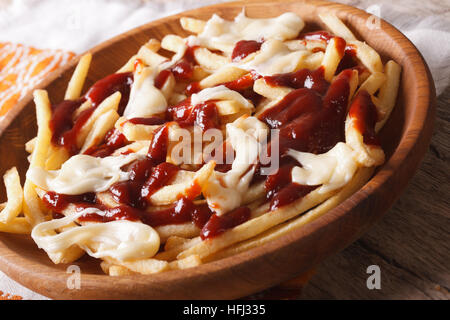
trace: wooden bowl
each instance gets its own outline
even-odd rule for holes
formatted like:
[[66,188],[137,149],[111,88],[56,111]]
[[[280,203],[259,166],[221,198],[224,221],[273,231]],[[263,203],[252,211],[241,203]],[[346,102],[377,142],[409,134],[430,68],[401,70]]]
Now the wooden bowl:
[[[381,133],[381,143],[387,155],[386,162],[366,185],[340,205],[306,226],[270,243],[237,255],[190,269],[146,276],[142,275],[118,277],[110,277],[102,274],[98,262],[86,257],[75,263],[81,268],[81,289],[68,289],[66,285],[70,273],[66,272],[68,265],[54,265],[43,251],[38,249],[29,237],[0,233],[0,269],[12,278],[29,288],[51,298],[68,299],[226,299],[243,297],[287,280],[315,266],[328,256],[347,246],[363,234],[392,205],[414,173],[428,146],[431,135],[435,110],[435,93],[432,78],[422,56],[406,37],[387,22],[381,20],[380,29],[370,30],[369,14],[349,6],[321,1],[313,2],[295,0],[278,2],[274,1],[224,3],[194,10],[155,21],[120,35],[92,49],[93,59],[86,87],[98,79],[115,71],[151,37],[160,39],[168,33],[186,35],[179,25],[178,19],[182,16],[189,16],[207,20],[214,12],[229,20],[239,13],[244,5],[249,17],[272,17],[288,11],[296,12],[310,25],[319,27],[317,13],[325,11],[335,12],[356,34],[379,52],[382,56],[391,58],[401,65],[403,70],[398,102],[390,119]],[[1,172],[16,165],[23,176],[28,166],[23,144],[36,135],[36,126],[34,106],[29,95],[0,126],[4,132],[0,138]],[[62,101],[65,88],[77,62],[75,58],[69,65],[53,73],[40,87],[47,89],[52,102]],[[6,194],[2,185],[1,194]]]

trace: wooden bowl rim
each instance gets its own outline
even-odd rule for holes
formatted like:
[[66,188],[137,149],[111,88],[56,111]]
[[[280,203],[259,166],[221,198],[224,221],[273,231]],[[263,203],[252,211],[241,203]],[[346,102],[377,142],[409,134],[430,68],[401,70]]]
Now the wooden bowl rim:
[[[433,82],[427,66],[419,51],[404,35],[389,23],[381,19],[382,30],[391,38],[396,37],[407,41],[401,44],[396,43],[402,51],[413,49],[413,56],[423,63],[408,66],[415,69],[417,76],[414,85],[423,78],[429,83],[429,87],[425,89],[425,94],[418,95],[415,90],[408,90],[414,94],[413,100],[416,106],[409,127],[414,124],[415,130],[406,129],[392,155],[374,176],[359,190],[325,215],[318,218],[299,229],[263,245],[235,255],[220,260],[207,263],[191,269],[170,271],[152,275],[139,275],[116,277],[114,281],[104,282],[106,288],[127,292],[126,284],[132,282],[144,288],[149,288],[156,284],[164,284],[169,285],[184,278],[198,279],[202,277],[217,275],[223,270],[234,268],[251,260],[272,254],[281,248],[298,242],[317,231],[325,225],[333,223],[368,199],[375,191],[388,183],[395,174],[396,169],[404,162],[415,148],[421,138],[429,142],[432,130],[429,125],[434,116],[435,91]],[[191,10],[159,19],[135,28],[105,41],[88,51],[94,53],[102,50],[111,44],[133,35],[143,29],[147,30],[162,23],[174,21],[183,16],[194,16],[204,9],[212,9],[224,6],[234,7],[239,6],[252,7],[277,1],[268,1],[262,0],[248,3],[240,1],[221,3]],[[13,269],[23,277],[14,277],[16,281],[26,285],[31,282],[33,274],[29,269],[24,267],[26,259],[10,249],[0,239],[0,268],[11,277]],[[310,2],[303,0],[289,0],[285,2],[321,7],[333,6],[329,9],[335,12],[346,11],[349,16],[358,20],[367,19],[370,15],[362,10],[346,5],[323,1]],[[66,281],[67,275],[64,271],[56,271],[50,267],[39,264],[42,268],[47,268],[49,272],[38,275],[47,282],[46,286],[50,287],[55,284]],[[35,88],[45,88],[66,71],[74,67],[78,61],[81,54],[62,67],[57,69]],[[10,121],[0,126],[0,135],[32,99],[31,92],[7,115]],[[107,275],[89,274],[83,274],[83,283],[89,284],[93,280],[106,279]],[[7,257],[13,255],[20,259],[15,263],[11,263]],[[39,292],[40,288],[32,283],[31,289]],[[403,63],[407,64],[407,58]]]

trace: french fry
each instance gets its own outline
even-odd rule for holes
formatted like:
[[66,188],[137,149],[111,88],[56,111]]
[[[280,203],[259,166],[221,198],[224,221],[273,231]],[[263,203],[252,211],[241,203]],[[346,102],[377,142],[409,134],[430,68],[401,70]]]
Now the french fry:
[[108,274],[111,276],[124,276],[136,274],[136,273],[130,270],[125,267],[118,265],[111,265],[108,270]]
[[306,50],[308,50],[315,53],[318,52],[325,52],[327,46],[325,42],[318,40],[304,40],[305,42]]
[[87,100],[81,104],[80,107],[77,108],[73,114],[73,119],[74,121],[79,117],[81,113],[88,109],[92,107],[90,100]]
[[[133,55],[117,72],[117,73],[130,72],[134,71],[134,65],[136,61],[137,58],[138,60],[138,55]],[[146,49],[144,50],[149,50],[155,52],[156,52],[160,49],[161,45],[161,44],[158,40],[154,39],[151,39],[145,44],[144,45]]]
[[306,46],[306,42],[303,40],[289,40],[284,42],[284,44],[292,51],[307,50]]
[[210,73],[200,66],[196,65],[195,67],[194,65],[193,71],[192,80],[197,82],[202,80],[208,76],[210,75]]
[[397,63],[391,60],[386,63],[384,70],[385,69],[386,80],[379,90],[378,98],[380,99],[380,105],[378,109],[379,113],[382,115],[382,119],[377,123],[375,128],[377,132],[382,128],[389,117],[395,105],[397,97],[400,81],[401,67]]
[[242,109],[247,109],[241,104],[235,100],[220,100],[216,102],[215,101],[215,105],[219,114],[219,115],[223,116],[224,115],[236,114],[238,112]]
[[160,127],[156,125],[153,125],[134,124],[130,122],[124,122],[120,127],[119,129],[126,138],[129,141],[150,140],[153,135],[154,131]]
[[31,139],[25,144],[25,150],[29,153],[31,154],[33,151],[34,150],[37,138],[38,137],[35,137]]
[[151,50],[152,51],[156,52],[160,50],[161,46],[161,42],[158,40],[154,38],[153,38],[148,41],[147,42],[144,46]]
[[183,183],[172,184],[164,186],[154,193],[149,197],[150,202],[154,205],[165,205],[170,204],[174,202],[181,197],[185,196],[187,197],[194,198],[200,195],[202,188],[206,183],[209,177],[212,173],[214,171],[215,163],[214,161],[210,161],[199,170],[195,174],[192,180],[188,180]]
[[151,50],[151,49],[144,45],[140,49],[137,54],[137,58],[140,59],[148,66],[154,67],[159,65],[164,62],[168,62],[168,58],[165,57]]
[[272,86],[267,83],[263,78],[259,78],[261,79],[257,79],[254,83],[253,90],[257,93],[271,100],[276,100],[281,99],[285,96],[290,92],[294,90],[293,89],[286,87],[276,86]]
[[169,265],[170,269],[175,269],[173,270],[180,269],[185,269],[195,267],[203,263],[198,255],[192,255],[183,259],[170,262]]
[[[165,261],[153,259],[146,259],[131,261],[119,261],[112,258],[105,258],[105,260],[113,265],[116,265],[124,267],[129,270],[133,272],[146,275],[151,274],[158,273],[169,269],[169,262]],[[108,271],[111,272],[111,266]],[[125,275],[124,273],[119,275]]]
[[79,98],[86,78],[88,71],[92,58],[91,53],[87,53],[81,57],[76,68],[75,69],[73,74],[69,82],[68,86],[66,90],[64,100],[73,100]]
[[335,15],[331,13],[322,13],[318,15],[322,21],[333,33],[334,34],[346,40],[356,40],[355,36],[353,34],[343,22]]
[[[266,213],[270,210],[270,203],[266,202],[261,204],[257,207],[256,208],[252,208],[251,214],[251,218],[259,217],[260,216]],[[255,202],[257,202],[256,200]],[[249,207],[250,209],[250,206]]]
[[[48,152],[51,142],[51,131],[49,125],[51,114],[51,108],[47,92],[43,90],[35,90],[33,94],[36,107],[36,113],[38,128],[38,130],[35,147],[31,155],[30,168],[35,167],[40,167],[44,168]],[[41,209],[40,200],[36,193],[34,184],[27,179],[24,185],[24,196],[23,211],[31,226],[43,221],[44,220],[45,212]]]
[[292,51],[308,51],[312,54],[320,52],[325,52],[326,48],[326,42],[325,42],[321,40],[315,40],[298,39],[294,40],[289,40],[284,42],[285,45]]
[[114,110],[110,110],[99,116],[95,122],[84,143],[82,149],[81,147],[80,153],[84,153],[88,149],[97,145],[102,142],[107,132],[112,128],[113,128],[115,123],[119,117],[118,113]]
[[362,90],[366,90],[369,94],[373,95],[383,84],[386,80],[386,76],[383,73],[379,72],[375,72],[370,75],[360,86],[358,90],[358,91]]
[[261,182],[250,186],[243,198],[242,203],[244,204],[248,204],[264,196],[265,192],[264,186],[264,182]]
[[190,32],[198,34],[202,32],[206,24],[206,22],[205,21],[193,18],[186,17],[182,17],[181,19],[180,17],[180,23],[183,29]]
[[172,183],[175,184],[182,183],[193,180],[195,178],[196,172],[192,171],[183,170],[179,170],[173,179]]
[[133,55],[119,70],[118,69],[116,73],[133,72],[134,70],[134,65],[137,58],[137,55]]
[[175,53],[182,52],[186,49],[186,45],[184,39],[180,37],[175,35],[171,34],[167,35],[162,39],[161,46],[164,49]]
[[106,274],[110,275],[109,272],[109,270],[112,265],[112,264],[105,261],[102,261],[100,264],[100,266],[103,272]]
[[160,89],[162,93],[166,99],[167,100],[169,99],[173,92],[176,84],[175,78],[172,73],[170,73],[167,79],[164,83],[162,87]]
[[315,70],[321,66],[324,56],[324,53],[322,52],[315,52],[317,53],[313,53],[305,58],[300,64],[298,69],[303,68],[305,68],[311,70]]
[[178,236],[169,236],[166,241],[164,246],[164,250],[166,251],[183,244],[189,241],[191,239],[187,238]]
[[140,141],[136,141],[114,151],[112,155],[115,156],[126,153],[133,152],[141,154],[146,154],[148,150],[150,144],[150,140],[142,140]]
[[106,261],[102,261],[100,265],[104,273],[109,275],[110,276],[124,276],[136,274],[136,273],[130,270],[123,266],[110,263]]
[[56,264],[65,264],[73,262],[77,260],[86,253],[85,252],[85,251],[76,245],[74,245],[60,252],[54,253],[47,253],[52,262]]
[[194,55],[196,60],[200,65],[203,69],[207,70],[212,71],[218,70],[223,67],[229,62],[227,57],[214,53],[205,48],[198,48],[194,51]]
[[16,217],[13,219],[8,223],[4,223],[0,222],[0,232],[12,233],[19,234],[30,234],[31,230],[31,227],[26,217]]
[[111,266],[111,264],[105,261],[102,261],[100,264],[100,266],[102,270],[104,273],[109,275],[109,270]]
[[200,88],[206,88],[215,86],[222,83],[235,80],[247,73],[248,72],[244,70],[236,67],[230,66],[232,67],[228,67],[222,68],[218,70],[214,73],[203,79],[199,82]]
[[[382,108],[381,104],[382,104],[381,100],[377,97],[373,95],[371,95],[371,99],[374,104],[376,107],[378,114],[379,118],[378,121],[382,117],[382,113],[379,111],[383,109]],[[377,133],[377,130],[376,131]]]
[[168,250],[159,253],[153,258],[160,260],[171,261],[176,259],[178,254],[188,249],[193,247],[198,244],[202,241],[200,237],[196,236],[188,241],[183,243]]
[[340,52],[337,46],[337,42],[336,38],[332,38],[329,42],[324,55],[322,62],[322,66],[324,69],[324,77],[327,81],[331,81],[335,73],[340,61],[342,58],[342,52]]
[[20,182],[20,178],[16,167],[13,167],[5,173],[3,177],[6,189],[7,195],[8,200],[5,206],[0,212],[0,223],[7,224],[9,223],[21,213],[23,200],[23,192],[22,187]]
[[36,113],[38,129],[38,133],[36,138],[35,147],[32,154],[32,162],[29,167],[36,166],[43,167],[47,156],[48,147],[50,144],[51,136],[51,132],[49,124],[51,117],[51,110],[50,103],[47,92],[44,90],[35,90],[33,94],[36,107]]
[[[266,110],[274,106],[280,102],[284,96],[280,96],[280,97],[274,100],[269,100],[269,102],[259,106],[256,109],[256,113],[253,115],[257,117],[260,115]],[[271,94],[269,93],[271,92],[267,93],[265,94]]]
[[353,70],[352,73],[352,75],[349,82],[349,92],[348,103],[350,106],[350,103],[357,89],[359,81],[359,74],[357,70]]
[[96,194],[96,199],[102,204],[109,208],[111,208],[119,206],[119,203],[117,202],[109,191],[104,191],[106,192],[100,192]]
[[108,97],[99,104],[86,122],[83,126],[79,132],[77,136],[77,146],[82,147],[94,124],[101,115],[109,111],[109,110],[113,110],[117,112],[119,104],[121,97],[121,93],[118,91]]
[[383,72],[383,65],[381,59],[379,55],[375,50],[365,43],[357,40],[351,40],[346,42],[356,48],[356,56],[371,73],[379,72]]
[[160,237],[161,243],[165,243],[170,236],[176,236],[186,238],[192,238],[198,236],[200,233],[200,229],[191,222],[186,222],[188,223],[166,225],[155,227],[155,229],[158,233]]
[[66,161],[68,160],[70,156],[69,153],[66,148],[58,146],[54,146],[52,145],[49,149],[49,155],[45,163],[45,169],[48,170],[55,170],[60,169],[61,165]]
[[360,74],[359,72],[359,85],[360,85],[370,77],[371,73],[368,69],[364,68]]
[[174,92],[170,97],[169,100],[169,104],[171,105],[175,105],[186,99],[187,97],[186,95]]

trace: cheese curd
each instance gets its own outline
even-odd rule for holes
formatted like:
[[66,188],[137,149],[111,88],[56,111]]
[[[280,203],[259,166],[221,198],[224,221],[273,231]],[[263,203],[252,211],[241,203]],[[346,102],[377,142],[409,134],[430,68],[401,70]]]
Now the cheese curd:
[[162,92],[154,86],[154,79],[157,73],[157,69],[151,69],[150,67],[146,67],[139,72],[135,72],[134,77],[134,81],[131,87],[129,101],[124,111],[124,116],[128,119],[142,117],[149,117],[166,111],[168,104]]
[[283,42],[279,40],[268,40],[263,43],[260,50],[250,61],[236,65],[245,70],[254,71],[263,76],[269,76],[281,73],[287,73],[295,71],[303,59],[308,56],[309,52],[305,50],[292,50]]
[[122,220],[78,226],[63,229],[64,231],[56,234],[54,231],[59,228],[65,227],[83,215],[92,213],[104,215],[104,212],[95,208],[87,208],[78,212],[60,219],[56,219],[40,223],[33,228],[31,235],[36,244],[50,254],[60,253],[69,249],[72,245],[77,245],[84,249],[89,255],[96,258],[109,257],[122,261],[149,258],[155,255],[159,249],[160,241],[158,233],[150,226],[137,222]]
[[227,21],[215,14],[208,20],[202,33],[198,35],[199,40],[202,45],[209,48],[222,50],[231,54],[235,43],[241,40],[266,40],[270,39],[285,40],[295,38],[304,27],[304,23],[302,19],[294,13],[288,12],[274,18],[262,19],[254,19],[246,17],[243,10],[239,15],[235,17],[234,21]]
[[248,189],[254,173],[260,150],[260,145],[267,137],[269,131],[266,125],[255,117],[242,117],[231,123],[227,124],[226,129],[228,140],[236,154],[235,158],[232,164],[231,170],[225,173],[214,171],[203,191],[205,197],[210,208],[215,211],[218,215],[222,215],[240,206],[245,193]]
[[120,168],[143,156],[136,153],[133,153],[128,155],[110,156],[104,158],[100,158],[87,155],[76,155],[67,160],[59,170],[51,170],[47,171],[39,167],[31,167],[27,173],[27,178],[37,186],[45,190],[53,191],[61,194],[76,195],[91,192],[102,192],[108,190],[110,186],[116,182],[129,179],[129,173],[121,170]]
[[314,185],[320,185],[322,186],[318,189],[319,193],[325,193],[340,188],[349,182],[355,173],[358,166],[354,158],[354,153],[353,149],[343,142],[339,142],[330,150],[326,153],[317,155],[310,153],[297,151],[290,149],[287,154],[297,160],[303,167],[297,166],[293,168],[291,173],[293,182],[300,184],[313,186]]

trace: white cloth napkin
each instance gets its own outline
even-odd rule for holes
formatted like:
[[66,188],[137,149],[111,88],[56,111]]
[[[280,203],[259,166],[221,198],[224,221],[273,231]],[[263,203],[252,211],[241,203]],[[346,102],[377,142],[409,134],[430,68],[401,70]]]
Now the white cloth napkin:
[[[38,48],[61,49],[82,53],[97,44],[113,36],[150,21],[185,10],[225,1],[215,0],[140,0],[77,0],[0,0],[0,41],[7,41],[34,46]],[[344,0],[340,2],[356,6],[380,17],[390,22],[400,30],[416,45],[423,55],[429,66],[435,81],[438,95],[448,88],[450,83],[450,17],[448,13],[450,9],[450,4],[443,0],[436,11],[419,10],[421,1],[414,2],[379,0],[375,6],[373,1],[367,0]],[[26,299],[44,299],[46,298],[27,289],[0,272],[0,292],[19,295]]]

